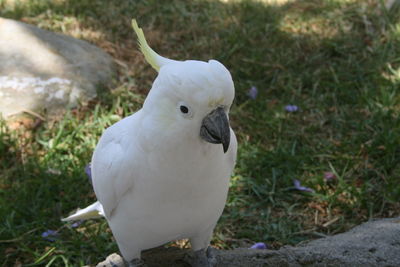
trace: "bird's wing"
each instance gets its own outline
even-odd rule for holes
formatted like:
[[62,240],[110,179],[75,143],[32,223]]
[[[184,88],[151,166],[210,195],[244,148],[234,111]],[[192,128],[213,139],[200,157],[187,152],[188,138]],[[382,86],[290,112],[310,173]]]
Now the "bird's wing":
[[110,127],[104,132],[94,152],[92,160],[92,166],[93,186],[97,198],[103,207],[106,218],[111,218],[113,212],[122,196],[133,187],[133,175],[132,170],[134,170],[135,157],[134,148],[135,144],[131,126],[135,123],[132,116],[124,119]]

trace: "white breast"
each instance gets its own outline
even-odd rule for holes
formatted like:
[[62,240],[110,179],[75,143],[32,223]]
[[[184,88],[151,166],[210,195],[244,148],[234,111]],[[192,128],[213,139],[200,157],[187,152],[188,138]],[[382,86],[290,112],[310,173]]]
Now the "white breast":
[[[215,224],[220,216],[225,205],[228,189],[230,176],[234,163],[236,152],[236,139],[232,131],[232,141],[230,150],[224,154],[220,145],[205,143],[201,140],[194,144],[182,144],[177,147],[172,144],[170,147],[173,151],[147,151],[145,163],[140,166],[132,163],[133,168],[140,168],[140,172],[132,169],[132,177],[134,185],[120,200],[116,209],[109,221],[110,225],[122,252],[148,249],[176,239],[188,238],[200,231]],[[166,150],[169,146],[164,146]]]

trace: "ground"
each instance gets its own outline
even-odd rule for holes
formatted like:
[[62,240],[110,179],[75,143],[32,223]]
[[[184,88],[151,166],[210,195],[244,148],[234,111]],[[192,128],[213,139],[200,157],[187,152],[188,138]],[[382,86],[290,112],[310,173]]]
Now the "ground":
[[[274,248],[344,231],[370,218],[399,216],[400,185],[398,181],[400,174],[400,96],[399,92],[400,74],[400,14],[398,6],[386,11],[379,0],[217,1],[155,1],[115,1],[44,0],[18,1],[0,0],[0,16],[21,20],[51,30],[86,40],[97,45],[114,57],[119,67],[119,73],[114,87],[104,90],[97,99],[71,111],[57,119],[43,119],[34,115],[7,125],[1,121],[0,131],[0,253],[6,256],[0,261],[3,266],[23,264],[76,266],[96,263],[118,250],[106,223],[102,220],[88,221],[78,226],[61,223],[60,219],[77,207],[84,207],[96,199],[84,172],[84,166],[88,163],[99,136],[106,127],[137,110],[141,105],[156,74],[144,60],[137,47],[130,21],[134,16],[143,28],[151,46],[162,55],[174,59],[216,59],[224,63],[232,73],[236,89],[236,98],[230,117],[239,142],[238,162],[232,177],[227,206],[215,232],[212,244],[218,248],[233,248],[263,241]],[[249,97],[248,92],[253,85],[258,89],[257,97]],[[42,234],[49,230],[57,231],[54,236],[42,238]],[[187,244],[183,241],[169,245],[183,247]],[[293,185],[297,179],[302,185]]]
[[[325,266],[399,266],[400,262],[400,218],[385,219],[373,220],[362,224],[354,228],[347,232],[303,243],[296,246],[284,246],[278,250],[241,248],[230,250],[212,250],[212,256],[217,267],[229,267],[288,266]],[[143,257],[147,265],[151,267],[165,267],[169,266],[180,267],[188,266],[185,260],[186,255],[189,251],[176,248],[156,248],[143,253]],[[114,253],[105,260],[98,264],[97,267],[124,267],[123,259],[117,254]]]

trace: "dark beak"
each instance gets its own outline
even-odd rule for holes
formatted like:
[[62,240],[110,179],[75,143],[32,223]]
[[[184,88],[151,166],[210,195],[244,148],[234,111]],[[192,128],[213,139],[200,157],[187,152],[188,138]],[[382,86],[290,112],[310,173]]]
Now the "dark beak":
[[228,118],[223,108],[219,107],[210,113],[203,119],[200,131],[200,135],[202,139],[210,143],[217,144],[222,144],[224,153],[226,153],[229,147],[230,141],[230,128]]

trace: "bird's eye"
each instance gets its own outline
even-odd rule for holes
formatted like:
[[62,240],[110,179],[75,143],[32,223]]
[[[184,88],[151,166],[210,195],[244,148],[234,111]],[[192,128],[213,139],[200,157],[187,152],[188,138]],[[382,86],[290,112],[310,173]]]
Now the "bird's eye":
[[185,118],[192,118],[193,116],[193,112],[191,107],[186,103],[182,101],[180,101],[177,106],[177,108],[182,116]]
[[187,114],[189,111],[188,107],[184,105],[181,105],[180,107],[180,111],[185,114]]

